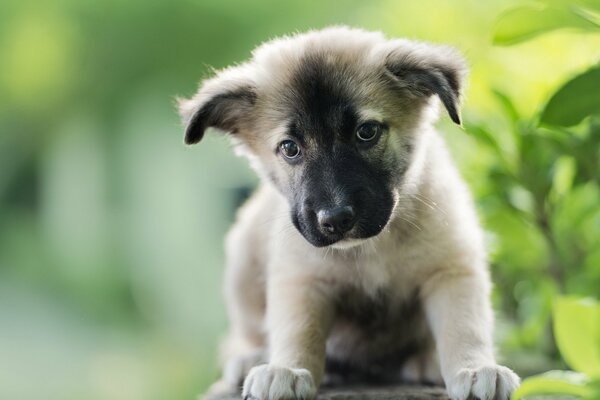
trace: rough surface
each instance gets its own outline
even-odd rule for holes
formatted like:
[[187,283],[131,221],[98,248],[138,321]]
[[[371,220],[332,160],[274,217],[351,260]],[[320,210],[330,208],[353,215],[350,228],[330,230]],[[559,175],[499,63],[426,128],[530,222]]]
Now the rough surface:
[[[355,387],[328,387],[322,388],[319,392],[318,400],[448,400],[446,392],[443,388],[437,387],[409,386],[359,386]],[[226,393],[228,394],[206,396],[204,400],[240,400],[240,393]]]

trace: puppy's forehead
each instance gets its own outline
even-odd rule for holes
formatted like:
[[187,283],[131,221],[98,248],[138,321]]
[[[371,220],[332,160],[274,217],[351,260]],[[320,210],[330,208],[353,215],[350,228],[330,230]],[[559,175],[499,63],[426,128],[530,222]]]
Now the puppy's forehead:
[[336,136],[342,138],[354,128],[359,117],[359,112],[361,101],[357,91],[357,80],[359,73],[356,67],[335,54],[324,52],[308,53],[301,59],[296,68],[291,74],[288,87],[283,89],[290,92],[286,97],[288,113],[287,117],[290,122],[290,134],[314,140],[325,142],[332,141]]
[[257,132],[271,132],[264,136],[272,146],[285,135],[305,135],[307,140],[319,139],[331,141],[337,137],[352,135],[351,131],[356,123],[372,118],[365,118],[365,110],[373,110],[377,112],[366,114],[389,115],[387,111],[389,100],[384,90],[385,84],[384,68],[385,40],[382,34],[337,27],[279,39],[262,45],[253,52],[253,75],[258,89]]

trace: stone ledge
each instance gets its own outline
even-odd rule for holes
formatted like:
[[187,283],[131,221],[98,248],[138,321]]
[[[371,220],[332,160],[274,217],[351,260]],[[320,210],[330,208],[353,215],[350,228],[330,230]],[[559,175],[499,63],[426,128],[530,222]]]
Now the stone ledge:
[[[325,387],[320,389],[319,393],[318,400],[448,400],[447,394],[444,388],[436,387],[412,386],[358,386],[354,387]],[[240,400],[240,393],[231,393],[205,396],[205,400]]]

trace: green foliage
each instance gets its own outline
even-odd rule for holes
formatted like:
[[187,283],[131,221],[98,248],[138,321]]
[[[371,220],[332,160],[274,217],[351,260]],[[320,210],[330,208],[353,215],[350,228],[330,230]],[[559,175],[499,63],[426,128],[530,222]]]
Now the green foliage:
[[[565,293],[597,297],[600,281],[600,192],[600,67],[596,65],[565,81],[531,117],[523,118],[509,96],[497,92],[497,97],[507,119],[509,132],[502,143],[487,127],[476,126],[468,129],[480,143],[490,148],[496,156],[489,176],[501,189],[492,195],[495,207],[522,219],[541,237],[544,244],[541,248],[544,261],[537,276],[525,278],[528,287],[536,289],[524,291],[515,290],[516,305],[504,300],[504,309],[508,312],[516,306],[516,317],[522,327],[516,327],[507,343],[518,348],[543,348],[552,355],[553,336],[547,333],[552,325],[557,348],[565,362],[576,371],[552,371],[526,379],[515,394],[514,399],[537,395],[561,394],[590,399],[600,398],[600,305],[592,301],[561,297],[555,301],[557,294]],[[599,33],[600,6],[599,2],[555,0],[520,6],[502,14],[497,21],[493,39],[495,44],[510,45],[523,42],[550,31],[565,28],[576,28],[589,36]],[[496,255],[494,272],[506,288],[524,286],[522,272],[501,267],[510,262],[505,253],[527,249],[516,240]],[[548,312],[554,302],[554,313]],[[489,214],[490,207],[483,210]]]
[[553,95],[544,109],[541,115],[541,122],[549,125],[566,126],[571,126],[579,123],[589,115],[600,115],[600,67],[596,67],[570,80]]
[[541,2],[531,3],[507,10],[498,18],[493,36],[493,43],[499,45],[512,45],[526,41],[544,33],[558,29],[571,28],[587,31],[600,31],[599,17],[594,13],[600,12],[600,7],[597,1],[591,0],[570,1],[566,0],[547,0]]
[[591,390],[589,380],[584,374],[568,371],[551,371],[528,378],[523,381],[521,385],[513,395],[512,399],[515,400],[530,396],[559,394],[564,395],[568,395],[592,399],[592,388]]
[[564,297],[557,299],[554,310],[554,331],[560,352],[569,365],[577,372],[565,371],[552,371],[531,377],[524,380],[521,386],[513,395],[513,400],[518,400],[525,397],[537,395],[569,395],[591,400],[600,398],[600,304],[590,299],[580,299]]
[[[557,293],[575,293],[583,295],[595,295],[600,284],[597,261],[600,244],[600,180],[598,174],[598,154],[600,134],[594,122],[577,132],[537,127],[535,121],[515,120],[512,124],[509,146],[503,144],[485,127],[467,125],[467,130],[482,144],[491,149],[494,156],[488,175],[489,182],[497,189],[484,197],[481,208],[487,225],[498,237],[493,259],[493,269],[499,290],[509,293],[525,285],[531,289],[523,292],[514,291],[517,304],[511,303],[511,298],[504,298],[504,308],[509,313],[516,307],[516,317],[522,328],[515,331],[511,340],[516,347],[524,346],[535,347],[551,343],[539,340],[550,318],[550,302]],[[513,153],[506,151],[506,147],[515,147]]]
[[585,374],[590,377],[600,379],[600,304],[587,299],[582,300],[569,298],[562,298],[556,301],[554,316],[554,331],[557,344],[562,356],[570,367]]

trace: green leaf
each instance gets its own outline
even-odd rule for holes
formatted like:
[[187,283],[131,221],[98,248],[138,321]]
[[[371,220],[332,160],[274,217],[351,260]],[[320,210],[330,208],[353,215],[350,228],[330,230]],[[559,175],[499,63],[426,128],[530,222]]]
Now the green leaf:
[[521,385],[512,395],[512,400],[518,400],[526,396],[550,394],[560,394],[584,397],[589,395],[593,392],[587,385],[589,381],[587,377],[583,374],[569,371],[551,371],[528,378],[523,381]]
[[592,11],[599,12],[600,14],[600,2],[597,0],[576,0],[572,1],[577,5],[583,7]]
[[521,6],[504,12],[497,20],[493,35],[493,43],[499,45],[511,45],[525,41],[546,32],[557,29],[566,28],[575,28],[585,30],[600,30],[600,26],[588,19],[578,13],[573,12],[566,7],[562,8],[548,7],[541,4]]
[[584,400],[596,400],[600,399],[600,380],[595,380],[590,382],[586,385],[588,389],[589,388],[590,392],[591,393],[587,394]]
[[595,114],[600,114],[600,66],[587,71],[582,74],[575,77],[562,86],[551,98],[542,113],[541,119],[541,123],[563,126],[571,126],[579,123],[586,117]]
[[554,317],[554,329],[557,345],[564,359],[570,367],[591,377],[600,378],[600,304],[590,299],[560,298],[555,302]]
[[571,189],[577,172],[575,160],[570,156],[560,156],[556,161],[553,167],[553,177],[552,192],[553,196],[560,197],[568,193]]
[[476,125],[466,124],[465,129],[466,132],[474,137],[481,143],[489,147],[499,156],[503,156],[503,151],[493,134],[492,134],[486,129],[480,126]]
[[600,2],[597,0],[542,0],[547,4],[554,6],[563,6],[561,7],[575,6],[578,8],[582,8],[588,10],[592,12],[600,12]]
[[562,231],[567,235],[569,234],[573,235],[573,231],[579,231],[581,225],[594,216],[597,211],[600,204],[600,188],[593,182],[589,181],[585,183],[573,188],[565,195],[560,204],[555,211],[553,217],[556,223],[555,228]]
[[508,96],[502,91],[498,89],[493,89],[492,92],[504,110],[506,114],[510,119],[513,123],[521,119],[520,115],[516,107],[512,101],[509,96]]

